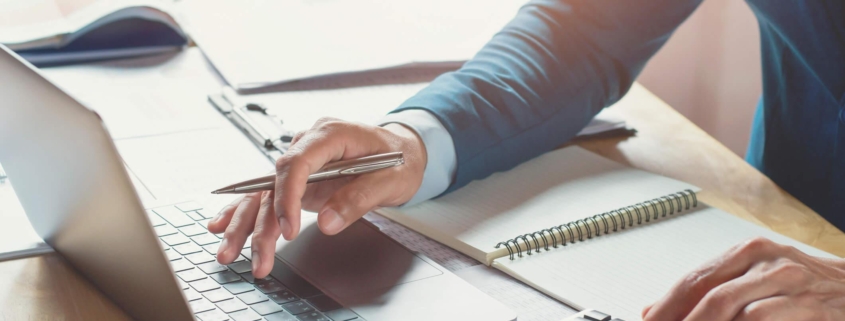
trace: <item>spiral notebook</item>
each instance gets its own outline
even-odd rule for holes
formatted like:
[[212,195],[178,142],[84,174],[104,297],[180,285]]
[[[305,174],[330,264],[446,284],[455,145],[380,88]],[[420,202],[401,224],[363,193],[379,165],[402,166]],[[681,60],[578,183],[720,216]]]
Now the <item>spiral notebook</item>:
[[575,146],[548,153],[506,172],[498,173],[442,197],[406,208],[382,208],[378,213],[504,272],[573,307],[597,309],[628,321],[637,320],[643,307],[661,298],[677,280],[696,267],[717,256],[739,242],[757,236],[763,236],[780,243],[792,245],[812,255],[832,257],[828,254],[737,218],[718,209],[709,207],[698,200],[695,186],[669,178],[620,165]]

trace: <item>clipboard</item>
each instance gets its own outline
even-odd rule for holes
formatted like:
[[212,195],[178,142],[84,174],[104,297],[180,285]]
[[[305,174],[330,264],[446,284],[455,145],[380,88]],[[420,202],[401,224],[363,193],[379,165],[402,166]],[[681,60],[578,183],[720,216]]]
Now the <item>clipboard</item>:
[[212,94],[208,96],[208,101],[254,143],[273,163],[284,154],[288,149],[295,133],[285,128],[282,120],[277,115],[270,113],[263,105],[246,102],[242,102],[231,87],[224,87],[222,94]]

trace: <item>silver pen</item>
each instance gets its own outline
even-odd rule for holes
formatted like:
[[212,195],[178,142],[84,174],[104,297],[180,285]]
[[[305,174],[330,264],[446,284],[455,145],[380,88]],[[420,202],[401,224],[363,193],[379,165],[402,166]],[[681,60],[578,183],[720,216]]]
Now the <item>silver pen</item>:
[[[404,164],[404,157],[402,152],[387,153],[329,163],[315,173],[311,174],[308,178],[307,183],[312,183],[344,177],[359,175],[397,166]],[[245,181],[231,185],[212,191],[213,194],[239,194],[271,190],[275,189],[275,174],[265,176]]]

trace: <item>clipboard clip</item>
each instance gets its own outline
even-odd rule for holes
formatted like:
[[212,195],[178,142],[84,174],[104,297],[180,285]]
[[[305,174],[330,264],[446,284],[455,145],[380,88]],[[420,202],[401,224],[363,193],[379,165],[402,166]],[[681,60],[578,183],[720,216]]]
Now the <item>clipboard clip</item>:
[[219,94],[212,94],[208,96],[208,101],[220,112],[225,116],[274,162],[277,159],[287,151],[293,138],[293,133],[284,128],[282,120],[276,116],[268,112],[264,106],[255,103],[239,104],[232,98],[232,94],[227,94],[227,89],[233,92],[230,87],[225,87],[223,93]]

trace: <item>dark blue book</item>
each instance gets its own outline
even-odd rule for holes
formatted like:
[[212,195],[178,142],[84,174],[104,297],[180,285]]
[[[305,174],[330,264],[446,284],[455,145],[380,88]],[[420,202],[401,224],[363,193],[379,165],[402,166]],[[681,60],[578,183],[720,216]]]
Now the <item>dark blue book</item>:
[[80,9],[58,20],[8,27],[0,27],[0,42],[7,46],[36,66],[42,67],[112,59],[118,59],[166,53],[180,50],[188,44],[189,39],[171,15],[156,2],[126,1],[101,1]]

